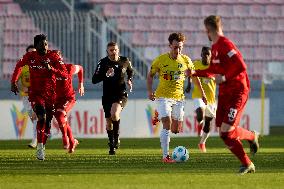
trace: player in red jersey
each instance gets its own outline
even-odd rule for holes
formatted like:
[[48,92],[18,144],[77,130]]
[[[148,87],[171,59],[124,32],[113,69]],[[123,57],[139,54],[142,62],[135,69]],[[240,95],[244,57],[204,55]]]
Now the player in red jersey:
[[74,74],[78,74],[79,83],[78,88],[79,93],[82,97],[84,95],[83,74],[83,67],[79,65],[67,64],[65,64],[67,70],[69,75],[68,78],[57,77],[56,86],[56,91],[57,97],[56,95],[55,112],[55,117],[59,125],[59,127],[62,133],[62,139],[65,150],[67,148],[69,153],[73,153],[76,147],[79,143],[77,139],[74,139],[71,128],[67,120],[67,116],[71,109],[74,105],[76,101],[75,98],[75,92],[73,88],[72,82],[72,78]]
[[259,134],[256,132],[252,132],[238,126],[239,124],[240,118],[243,111],[249,95],[250,85],[246,69],[247,69],[246,65],[240,52],[234,44],[228,38],[224,37],[222,29],[221,18],[218,16],[212,15],[205,18],[204,23],[209,40],[213,42],[212,49],[212,54],[210,67],[205,70],[200,70],[195,72],[197,76],[205,76],[210,73],[214,73],[216,82],[219,86],[218,104],[216,116],[216,126],[220,128],[220,136],[224,142],[234,155],[241,161],[242,165],[239,171],[242,174],[251,173],[255,173],[255,167],[248,156],[245,152],[242,145],[241,140],[247,140],[250,144],[251,153],[255,154],[259,147],[258,140]]
[[68,74],[66,68],[59,55],[55,52],[48,50],[48,44],[47,37],[43,34],[34,36],[34,44],[36,51],[26,53],[23,57],[22,60],[17,63],[12,77],[11,84],[11,91],[16,94],[19,92],[18,87],[16,83],[21,72],[21,68],[26,65],[29,65],[30,77],[29,100],[31,102],[33,110],[36,114],[38,119],[37,124],[37,138],[38,142],[37,151],[37,157],[40,161],[45,159],[45,147],[44,143],[45,133],[45,128],[50,126],[53,115],[54,104],[56,95],[55,93],[56,81],[56,76],[64,78],[68,78]]

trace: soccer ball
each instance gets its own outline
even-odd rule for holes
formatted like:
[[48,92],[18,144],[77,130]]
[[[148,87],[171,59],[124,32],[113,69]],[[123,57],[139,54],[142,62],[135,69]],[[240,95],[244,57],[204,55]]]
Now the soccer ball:
[[179,146],[175,148],[172,154],[172,159],[176,161],[177,162],[184,162],[188,160],[189,158],[189,153],[187,149],[183,146]]

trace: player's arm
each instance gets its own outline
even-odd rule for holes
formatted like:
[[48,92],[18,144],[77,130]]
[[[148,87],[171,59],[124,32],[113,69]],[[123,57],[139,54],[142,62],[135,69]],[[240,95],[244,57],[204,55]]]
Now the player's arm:
[[148,98],[153,101],[155,100],[155,95],[152,88],[153,86],[153,79],[156,73],[159,73],[159,58],[156,58],[153,62],[151,66],[150,70],[147,76],[147,90]]
[[83,73],[84,75],[83,71],[84,73],[83,67],[80,65],[72,65],[72,75],[77,74],[78,74],[78,82],[79,80],[78,87],[78,91],[81,97],[82,96],[84,95],[84,83],[83,85],[84,80]]
[[52,53],[53,65],[47,64],[47,68],[52,72],[58,77],[64,78],[68,78],[68,72],[64,63],[59,53]]
[[129,91],[132,92],[132,81],[134,73],[132,65],[130,60],[128,60],[128,63],[127,70],[126,70],[128,78],[127,79],[127,84],[129,88]]
[[228,63],[229,67],[226,71],[224,75],[224,81],[230,80],[231,79],[235,77],[241,73],[246,70],[246,66],[244,61],[240,54],[238,53],[237,52],[233,47],[229,46],[230,49],[226,55],[227,55],[229,59]]
[[104,70],[104,64],[100,61],[97,65],[95,72],[92,77],[92,83],[95,84],[99,83],[99,82],[103,81],[106,76],[106,73],[104,72],[105,68]]
[[19,90],[18,87],[17,82],[21,73],[22,69],[23,66],[27,65],[28,60],[28,56],[26,53],[23,58],[18,61],[16,65],[12,76],[11,83],[11,90],[16,96],[18,92],[19,94]]
[[205,104],[207,104],[207,100],[206,95],[204,91],[199,78],[197,77],[192,77],[193,82],[195,86],[195,88],[196,86],[201,93],[202,95],[202,100],[203,100]]

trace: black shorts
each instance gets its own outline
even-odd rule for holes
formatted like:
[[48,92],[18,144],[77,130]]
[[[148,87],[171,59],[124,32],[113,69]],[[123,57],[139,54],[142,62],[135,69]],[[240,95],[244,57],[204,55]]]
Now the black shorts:
[[102,105],[104,110],[105,116],[105,118],[110,118],[111,116],[111,108],[113,103],[119,103],[122,107],[123,108],[125,107],[127,102],[128,96],[128,94],[126,93],[121,94],[123,95],[109,96],[102,96]]

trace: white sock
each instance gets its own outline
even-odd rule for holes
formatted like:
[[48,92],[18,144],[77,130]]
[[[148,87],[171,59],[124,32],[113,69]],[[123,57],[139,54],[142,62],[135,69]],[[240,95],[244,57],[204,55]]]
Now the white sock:
[[44,147],[43,143],[38,143],[37,145],[37,149],[43,149]]
[[162,147],[163,158],[167,157],[169,154],[169,145],[170,141],[169,130],[163,129],[162,128],[160,135],[161,149]]
[[37,132],[36,128],[37,124],[37,120],[35,120],[32,122],[33,126],[33,140],[32,140],[35,144],[37,140]]
[[210,133],[208,132],[209,133],[202,132],[200,143],[201,144],[205,144],[207,139],[208,138]]

